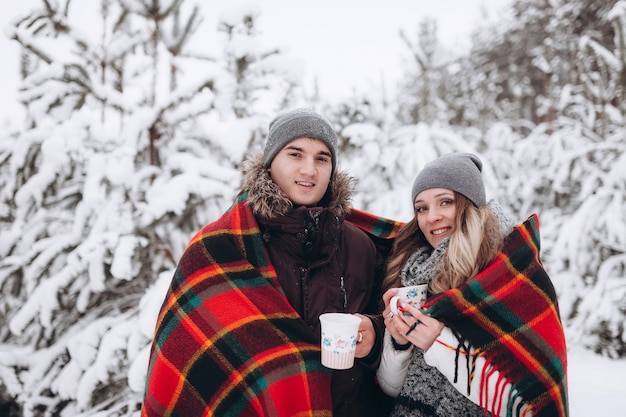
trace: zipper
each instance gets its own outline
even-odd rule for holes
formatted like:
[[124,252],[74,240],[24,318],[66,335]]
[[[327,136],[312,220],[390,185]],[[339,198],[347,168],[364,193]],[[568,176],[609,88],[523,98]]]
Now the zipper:
[[342,275],[340,278],[340,298],[341,312],[345,313],[347,310],[347,295],[344,284],[344,278]]
[[307,268],[302,266],[300,269],[300,279],[302,302],[302,307],[304,314],[303,320],[308,320],[309,312],[308,287],[306,280],[307,272]]

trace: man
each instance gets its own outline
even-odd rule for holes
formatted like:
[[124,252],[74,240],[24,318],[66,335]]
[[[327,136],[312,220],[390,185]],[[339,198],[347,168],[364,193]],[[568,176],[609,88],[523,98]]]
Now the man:
[[[350,210],[352,179],[337,169],[337,135],[328,121],[312,109],[296,109],[276,115],[270,124],[265,151],[247,161],[240,192],[233,206],[218,220],[206,226],[193,237],[182,256],[159,316],[150,361],[142,417],[168,415],[190,417],[202,415],[303,416],[380,416],[385,414],[387,402],[373,379],[379,360],[384,327],[379,315],[381,258],[377,247],[364,231],[344,221]],[[354,368],[342,371],[332,371],[321,366],[319,315],[326,312],[362,313]]]

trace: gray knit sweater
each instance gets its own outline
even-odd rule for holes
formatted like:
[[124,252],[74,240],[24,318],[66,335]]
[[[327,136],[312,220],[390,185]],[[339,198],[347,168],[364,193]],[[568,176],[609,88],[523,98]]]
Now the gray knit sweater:
[[430,366],[425,363],[422,349],[413,349],[413,354],[409,368],[407,377],[400,393],[396,400],[395,406],[390,416],[395,417],[430,417],[434,416],[457,417],[480,417],[491,416],[491,413],[485,414],[485,410],[477,405],[457,391],[447,379],[437,369]]

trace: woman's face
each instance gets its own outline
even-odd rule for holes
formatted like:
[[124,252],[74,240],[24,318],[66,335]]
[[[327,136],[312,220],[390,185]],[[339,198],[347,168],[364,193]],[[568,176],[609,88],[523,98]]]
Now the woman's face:
[[314,206],[323,198],[329,185],[332,172],[332,155],[326,144],[319,140],[308,138],[299,138],[290,142],[277,153],[268,170],[272,179],[295,205]]
[[415,214],[417,217],[419,227],[430,245],[435,248],[446,238],[451,236],[454,230],[456,214],[455,195],[452,190],[441,188],[432,188],[420,192],[416,197],[414,202]]

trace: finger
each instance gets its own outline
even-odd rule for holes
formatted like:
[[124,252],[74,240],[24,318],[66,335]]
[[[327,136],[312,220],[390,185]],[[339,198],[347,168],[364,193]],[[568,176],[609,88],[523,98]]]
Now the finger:
[[386,310],[383,311],[382,315],[385,323],[389,323],[393,319],[394,315],[393,312],[390,311],[386,309]]
[[404,336],[408,330],[411,325],[415,322],[415,319],[411,316],[406,316],[399,314],[401,315],[396,315],[393,320],[394,320],[394,324],[396,328],[396,331],[402,336]]
[[399,318],[399,316],[394,314],[390,312],[390,313],[387,317],[385,324],[386,327],[391,334],[395,336],[401,333],[401,331],[400,327],[404,325],[405,325],[401,318]]
[[354,313],[353,315],[357,317],[361,320],[359,324],[358,331],[361,332],[365,330],[366,330],[367,324],[368,321],[369,323],[369,319],[365,316],[362,315],[358,313]]
[[395,336],[399,334],[398,330],[398,326],[395,321],[395,315],[394,317],[393,314],[386,318],[385,323],[384,323],[386,328],[392,336]]
[[404,322],[400,320],[398,325],[392,325],[393,329],[393,330],[389,331],[394,340],[395,339],[398,344],[404,344],[408,342],[408,340],[405,336],[408,327]]
[[[406,324],[400,320],[395,317],[391,319],[386,323],[386,328],[389,333],[393,339],[395,339],[397,343],[403,344],[407,342],[402,329],[406,329]],[[403,331],[406,332],[406,330]]]
[[399,288],[391,288],[385,292],[382,297],[385,305],[387,310],[387,307],[388,309],[390,299],[397,293],[398,289]]
[[404,336],[407,337],[413,332],[420,323],[420,321],[419,320],[415,320],[409,327]]
[[361,314],[357,313],[353,314],[361,319],[361,321],[359,325],[358,331],[363,332],[368,332],[373,331],[373,323],[370,318]]
[[436,320],[434,319],[433,319],[429,316],[425,314],[423,310],[419,307],[407,303],[403,303],[402,305],[404,310],[408,313],[414,318],[426,323],[429,320]]
[[416,327],[420,322],[420,320],[413,316],[411,310],[406,309],[402,309],[403,314],[399,315],[398,316],[400,324],[398,324],[398,331],[404,335],[405,337],[409,335]]
[[411,310],[412,313],[414,318],[418,320],[426,326],[429,327],[434,327],[439,328],[443,326],[443,324],[438,320],[428,315],[422,310],[418,308],[416,309]]
[[407,325],[411,325],[413,323],[414,319],[414,312],[417,310],[413,307],[412,307],[410,303],[407,303],[403,301],[399,302],[398,310],[399,314],[398,315]]

